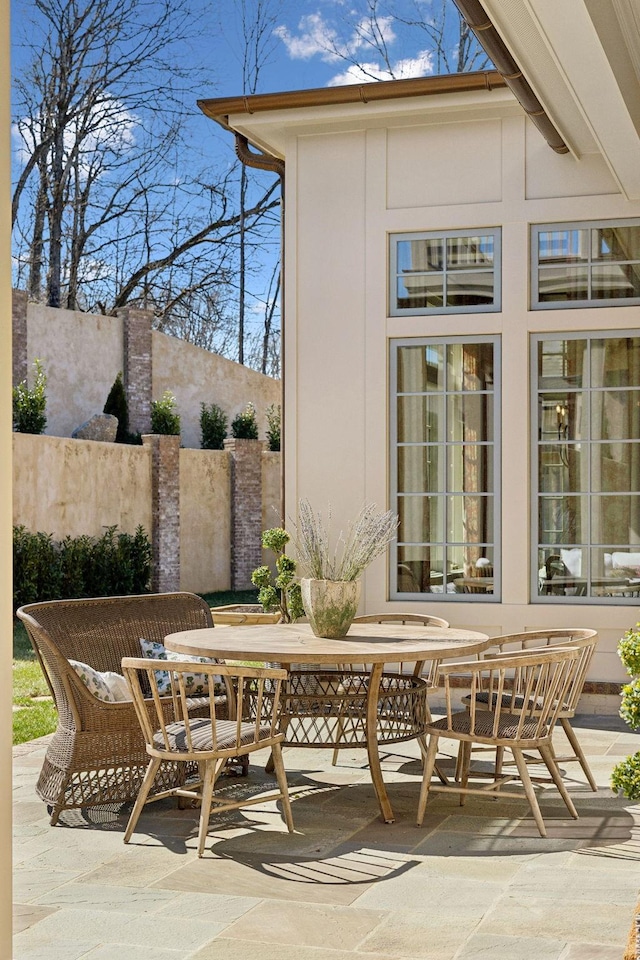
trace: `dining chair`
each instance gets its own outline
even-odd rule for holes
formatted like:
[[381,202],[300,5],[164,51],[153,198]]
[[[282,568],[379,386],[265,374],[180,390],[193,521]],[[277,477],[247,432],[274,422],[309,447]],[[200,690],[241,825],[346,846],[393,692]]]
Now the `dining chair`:
[[[522,651],[517,655],[501,655],[472,662],[445,663],[438,668],[444,680],[446,715],[441,719],[427,724],[428,746],[419,798],[417,824],[422,825],[429,793],[459,793],[461,806],[467,794],[485,795],[499,792],[500,797],[521,798],[521,794],[502,789],[504,784],[515,778],[516,774],[502,775],[481,786],[469,787],[470,759],[473,744],[509,748],[513,754],[519,777],[541,836],[546,836],[546,830],[524,756],[524,751],[539,753],[571,816],[577,820],[578,814],[560,775],[552,742],[553,728],[580,667],[580,650],[559,648]],[[440,738],[456,740],[462,744],[461,776],[459,782],[431,785],[431,779],[434,771]],[[470,675],[471,692],[467,709],[453,711],[452,678],[462,670]],[[477,699],[484,692],[489,697],[486,704]]]
[[[130,689],[150,760],[124,835],[124,843],[129,842],[147,800],[175,796],[199,800],[201,804],[198,841],[198,858],[203,856],[211,808],[219,812],[277,799],[281,799],[286,824],[290,833],[294,829],[281,747],[284,734],[278,730],[279,703],[282,685],[287,676],[287,670],[197,663],[197,672],[205,677],[208,688],[208,710],[206,716],[195,718],[190,714],[187,690],[194,671],[193,662],[124,658],[122,668]],[[217,779],[228,758],[243,756],[267,747],[271,748],[279,792],[234,800],[216,799],[214,793]],[[181,786],[148,797],[160,764],[168,761],[198,764],[199,779]],[[227,678],[235,687],[234,717],[219,716],[214,695],[215,681],[220,677]],[[250,695],[256,704],[255,719],[244,720],[242,706]],[[167,696],[158,691],[167,685],[168,677],[172,704],[172,717],[167,719],[166,708]],[[151,690],[151,704],[144,694],[144,689]]]
[[[529,631],[501,636],[495,639],[493,644],[480,656],[491,657],[497,654],[518,655],[522,652],[530,652],[534,649],[560,647],[579,650],[579,665],[558,715],[558,720],[573,752],[556,758],[559,763],[578,762],[582,769],[592,790],[597,793],[597,784],[570,721],[575,715],[588,670],[599,639],[597,632],[592,629],[560,628],[540,631]],[[496,753],[496,773],[499,777],[502,768],[504,751],[499,747]],[[479,703],[488,703],[488,695],[485,690],[476,695]],[[469,697],[465,697],[462,702],[468,705]],[[537,757],[532,762],[537,762]]]
[[[383,613],[364,615],[355,617],[352,623],[372,623],[381,624],[388,623],[405,624],[414,623],[418,625],[445,628],[449,628],[449,621],[436,616],[425,614],[394,612]],[[421,677],[426,681],[427,691],[435,686],[437,670],[440,660],[416,662],[413,671],[413,677]],[[343,717],[338,717],[338,739],[340,738],[344,723]],[[332,765],[336,766],[339,750],[335,747],[332,758]],[[392,681],[387,681],[383,678],[381,689],[385,692],[389,692],[388,685]],[[422,676],[425,662],[429,664],[426,676]],[[360,664],[362,670],[370,669],[370,665]],[[420,745],[423,750],[423,754],[427,750],[423,740]],[[397,667],[402,672],[402,662]],[[385,681],[387,685],[385,690]]]

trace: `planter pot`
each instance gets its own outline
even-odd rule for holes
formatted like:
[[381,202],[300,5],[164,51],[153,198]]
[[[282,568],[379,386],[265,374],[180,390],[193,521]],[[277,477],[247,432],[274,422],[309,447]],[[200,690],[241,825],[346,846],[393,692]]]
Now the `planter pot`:
[[351,581],[335,581],[303,578],[300,582],[304,610],[308,616],[313,633],[318,637],[334,639],[339,639],[346,635],[357,610],[361,585],[359,580]]
[[276,623],[280,621],[280,612],[266,613],[260,604],[231,604],[211,608],[214,625],[243,625]]

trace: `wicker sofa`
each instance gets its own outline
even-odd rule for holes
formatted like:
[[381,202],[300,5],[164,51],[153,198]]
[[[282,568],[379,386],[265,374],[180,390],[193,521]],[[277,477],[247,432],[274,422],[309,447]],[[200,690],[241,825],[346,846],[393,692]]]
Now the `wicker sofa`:
[[[131,701],[105,702],[92,694],[68,661],[73,660],[88,664],[96,670],[120,673],[122,657],[140,657],[140,637],[162,643],[167,633],[213,626],[210,609],[204,600],[193,594],[181,592],[151,595],[40,602],[21,607],[16,614],[24,623],[51,690],[58,713],[58,726],[48,747],[36,788],[38,795],[47,803],[53,826],[63,810],[135,800],[148,764],[145,742]],[[176,778],[185,775],[179,764],[165,763],[158,772],[155,793],[176,785]],[[169,718],[172,707],[171,698],[167,696],[166,709]]]

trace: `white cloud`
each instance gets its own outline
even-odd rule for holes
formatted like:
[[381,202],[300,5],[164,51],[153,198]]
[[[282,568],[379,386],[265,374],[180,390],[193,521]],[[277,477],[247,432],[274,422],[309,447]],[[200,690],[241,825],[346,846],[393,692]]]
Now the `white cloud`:
[[[86,176],[93,165],[93,159],[98,152],[107,149],[118,155],[126,154],[135,144],[135,130],[139,122],[138,118],[133,114],[115,97],[106,96],[94,108],[89,118],[74,119],[65,129],[63,142],[66,155],[69,155],[79,139],[81,139],[79,170]],[[41,135],[41,125],[38,119],[25,117],[12,125],[12,136],[15,146],[16,158],[22,164],[26,163],[32,152],[34,142],[39,142]],[[83,131],[78,130],[80,121],[83,125]]]
[[307,60],[318,54],[324,60],[335,60],[337,55],[330,50],[337,42],[337,35],[334,29],[324,20],[319,13],[304,16],[298,23],[298,35],[294,36],[285,25],[277,27],[274,32],[283,42],[291,59]]
[[363,63],[359,65],[351,65],[342,73],[338,74],[329,81],[328,86],[337,86],[388,80],[393,79],[403,79],[426,76],[433,72],[432,56],[428,50],[420,53],[414,58],[406,58],[393,63],[390,70],[375,63]]

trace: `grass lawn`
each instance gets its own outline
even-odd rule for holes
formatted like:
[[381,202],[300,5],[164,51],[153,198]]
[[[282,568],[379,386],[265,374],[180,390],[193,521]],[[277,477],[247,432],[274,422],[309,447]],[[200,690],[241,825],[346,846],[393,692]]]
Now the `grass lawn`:
[[[13,745],[19,744],[49,734],[55,730],[57,721],[57,713],[47,684],[37,660],[23,624],[17,619],[14,623],[13,643]],[[228,591],[201,595],[212,606],[239,603],[257,603],[257,590],[232,592]]]

